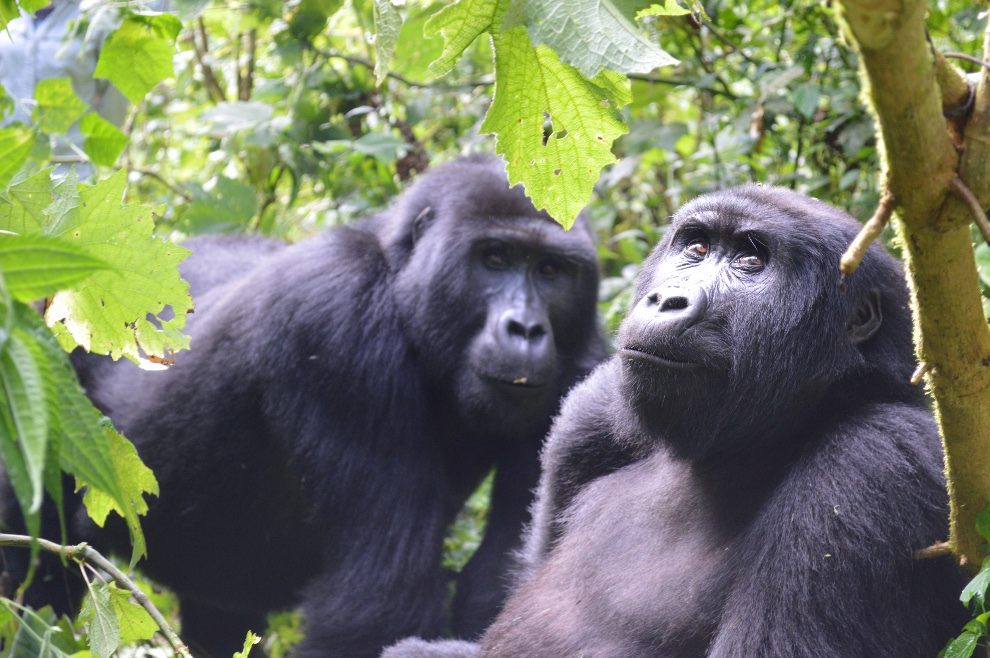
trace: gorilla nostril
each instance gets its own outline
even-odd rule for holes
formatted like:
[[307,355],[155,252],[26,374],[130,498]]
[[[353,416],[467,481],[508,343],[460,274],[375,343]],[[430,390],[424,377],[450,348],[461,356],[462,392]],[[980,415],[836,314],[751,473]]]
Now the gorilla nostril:
[[647,301],[650,305],[654,305],[658,304],[660,300],[660,296],[658,292],[654,292],[647,295]]
[[507,332],[510,337],[520,338],[526,340],[535,340],[540,338],[547,334],[545,327],[539,323],[528,325],[516,320],[509,320],[506,326]]
[[525,326],[521,323],[515,320],[510,320],[507,325],[507,329],[509,336],[525,338],[527,337],[527,331]]
[[532,340],[540,338],[546,335],[546,331],[542,324],[537,324],[529,328],[528,338]]
[[689,304],[687,298],[683,296],[678,295],[665,298],[659,310],[662,312],[669,310],[681,310],[687,308]]

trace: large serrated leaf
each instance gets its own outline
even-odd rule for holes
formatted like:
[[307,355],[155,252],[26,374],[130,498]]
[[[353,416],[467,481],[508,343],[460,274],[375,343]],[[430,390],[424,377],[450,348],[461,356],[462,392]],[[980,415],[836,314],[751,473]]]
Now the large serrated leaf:
[[83,114],[88,106],[76,94],[72,86],[71,79],[67,77],[46,79],[39,81],[35,87],[35,97],[36,105],[32,113],[32,119],[41,131],[54,134],[66,134],[69,129]]
[[[189,341],[179,333],[184,324],[186,314],[192,305],[187,285],[178,274],[178,265],[189,253],[185,248],[153,237],[153,221],[150,209],[143,206],[122,204],[127,172],[121,171],[95,185],[81,187],[78,207],[73,208],[46,228],[46,233],[75,243],[93,256],[108,264],[112,269],[93,273],[79,289],[65,290],[55,295],[46,313],[46,321],[52,328],[71,336],[75,343],[90,351],[118,358],[123,355],[137,362],[141,353],[156,355],[186,347]],[[167,320],[168,306],[175,315]],[[156,316],[152,321],[146,316],[150,313]]]
[[460,0],[436,13],[424,26],[424,34],[428,37],[435,35],[443,36],[444,45],[442,53],[430,66],[431,72],[438,76],[444,75],[450,71],[463,51],[479,36],[486,32],[497,31],[509,6],[509,0]]
[[158,629],[157,624],[144,608],[130,600],[131,592],[118,588],[114,583],[110,583],[109,588],[111,608],[114,612],[119,624],[121,641],[126,644],[137,641],[151,639]]
[[29,128],[18,124],[0,128],[0,188],[5,187],[25,163],[31,150],[35,132]]
[[[518,26],[495,37],[496,83],[494,99],[481,130],[497,134],[497,151],[506,158],[510,184],[525,182],[526,191],[538,208],[544,208],[565,227],[570,227],[580,211],[588,202],[602,167],[615,161],[611,148],[613,141],[627,130],[616,110],[631,100],[628,80],[616,73],[604,71],[593,80],[588,80],[575,68],[563,63],[551,49],[545,46],[533,47],[525,29]],[[546,119],[551,123],[549,137],[544,139]]]
[[173,60],[175,36],[170,37],[175,23],[156,23],[137,17],[130,17],[104,41],[93,77],[108,80],[116,87],[133,103],[138,104],[150,90],[161,81],[174,75]]
[[59,290],[73,285],[83,280],[93,272],[108,268],[107,264],[92,256],[78,246],[60,239],[38,235],[16,235],[12,236],[0,236],[0,268],[11,295],[21,301],[28,302],[51,295]]
[[566,3],[553,0],[527,0],[521,4],[522,16],[534,44],[544,44],[554,49],[563,61],[579,69],[586,78],[593,78],[603,70],[610,70],[622,73],[647,73],[658,67],[677,64],[677,60],[659,47],[654,39],[648,37],[611,0],[572,0]]

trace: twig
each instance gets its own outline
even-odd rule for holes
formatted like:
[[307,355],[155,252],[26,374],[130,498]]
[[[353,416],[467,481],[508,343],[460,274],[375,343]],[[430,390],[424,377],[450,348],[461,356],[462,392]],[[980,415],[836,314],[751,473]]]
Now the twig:
[[736,99],[739,97],[727,89],[696,84],[696,82],[689,79],[658,76],[647,74],[628,74],[628,79],[643,81],[653,83],[677,86],[687,86],[697,90],[723,96],[730,99]]
[[912,374],[909,382],[913,385],[918,385],[926,374],[931,371],[930,366],[922,360]]
[[[412,80],[394,72],[387,72],[385,76],[404,85],[415,88],[426,88],[442,90],[470,89],[480,86],[486,86],[494,83],[493,79],[483,78],[478,80],[461,83],[421,82]],[[339,59],[355,65],[374,70],[374,63],[370,60],[329,50],[314,49],[315,53],[325,58]]]
[[872,217],[868,220],[843,254],[840,260],[840,270],[843,276],[850,276],[855,272],[873,241],[878,237],[888,222],[896,206],[896,201],[893,195],[888,189],[884,189],[880,202]]
[[[194,31],[192,40],[195,57],[202,71],[205,85],[209,94],[214,102],[226,101],[226,95],[211,67],[205,60],[209,47],[205,25],[201,16],[198,20],[197,27]],[[197,33],[202,43],[200,44],[196,38]]]
[[131,579],[101,554],[84,543],[66,546],[44,539],[21,535],[0,533],[0,546],[31,548],[35,541],[40,549],[60,556],[78,561],[84,561],[104,571],[121,586],[129,591],[137,603],[145,609],[155,622],[176,654],[184,658],[192,658],[188,649],[147,596],[134,583]]
[[985,241],[990,245],[990,222],[979,201],[960,178],[957,176],[950,181],[950,189],[966,203]]
[[939,542],[925,548],[919,549],[913,552],[913,558],[917,560],[936,558],[951,555],[952,551],[948,542]]
[[[249,101],[253,88],[255,66],[257,33],[255,28],[251,28],[246,35],[246,70],[242,77],[239,74],[238,97],[240,101]],[[240,66],[238,62],[238,70],[240,73]]]
[[990,69],[990,62],[968,54],[956,52],[943,52],[944,57],[958,59],[967,61],[978,64],[986,68]]
[[191,202],[193,199],[191,194],[167,180],[157,173],[149,170],[141,169],[133,169],[132,171],[140,175],[154,179],[174,193],[182,197],[187,202]]

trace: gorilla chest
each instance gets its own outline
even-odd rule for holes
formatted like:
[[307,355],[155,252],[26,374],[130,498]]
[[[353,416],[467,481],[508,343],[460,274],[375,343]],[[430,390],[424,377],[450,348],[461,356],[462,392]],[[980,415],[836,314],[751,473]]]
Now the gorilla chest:
[[571,577],[572,594],[584,603],[578,607],[612,628],[616,636],[634,640],[648,655],[661,646],[668,655],[692,655],[704,651],[713,622],[718,618],[721,602],[730,586],[732,568],[727,564],[735,538],[736,519],[727,518],[723,497],[714,495],[685,463],[672,461],[664,455],[657,455],[592,482],[575,500],[568,513],[567,528],[553,558]]

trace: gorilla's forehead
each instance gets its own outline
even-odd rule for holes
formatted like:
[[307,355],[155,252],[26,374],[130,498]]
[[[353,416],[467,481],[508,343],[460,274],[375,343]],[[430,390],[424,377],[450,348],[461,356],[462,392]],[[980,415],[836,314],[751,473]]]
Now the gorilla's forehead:
[[458,219],[456,231],[464,238],[472,241],[479,240],[493,239],[524,244],[534,248],[546,250],[573,250],[594,255],[594,246],[593,241],[586,227],[582,223],[577,224],[570,230],[565,230],[558,224],[547,216],[489,215]]

